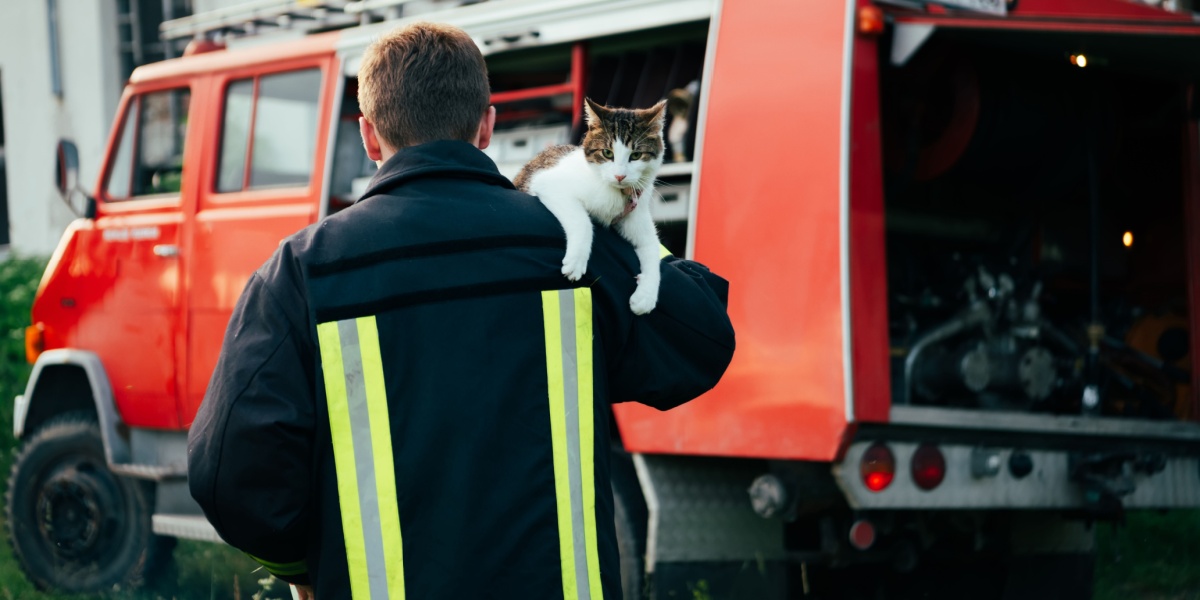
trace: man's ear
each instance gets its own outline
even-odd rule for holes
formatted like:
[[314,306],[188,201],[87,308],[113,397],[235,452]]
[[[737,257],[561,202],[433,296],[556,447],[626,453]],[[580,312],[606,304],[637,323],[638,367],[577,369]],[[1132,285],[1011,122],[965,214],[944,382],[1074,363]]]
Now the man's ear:
[[360,132],[366,152],[370,160],[378,162],[382,160],[382,155],[381,146],[374,126],[364,117],[359,117]]
[[479,127],[477,147],[481,150],[485,149],[489,146],[493,134],[496,117],[496,110],[494,106],[489,106],[482,119]]

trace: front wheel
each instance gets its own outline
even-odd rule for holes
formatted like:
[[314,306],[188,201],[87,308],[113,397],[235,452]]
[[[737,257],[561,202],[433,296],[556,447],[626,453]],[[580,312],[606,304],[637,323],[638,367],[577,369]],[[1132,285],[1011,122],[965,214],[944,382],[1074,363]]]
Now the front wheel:
[[137,582],[142,579],[149,555],[158,545],[151,529],[152,492],[144,482],[115,476],[106,466],[102,441],[97,424],[81,415],[66,415],[51,421],[26,441],[14,463],[8,483],[6,510],[8,537],[22,570],[38,588],[76,592],[97,592],[111,589],[116,584]]

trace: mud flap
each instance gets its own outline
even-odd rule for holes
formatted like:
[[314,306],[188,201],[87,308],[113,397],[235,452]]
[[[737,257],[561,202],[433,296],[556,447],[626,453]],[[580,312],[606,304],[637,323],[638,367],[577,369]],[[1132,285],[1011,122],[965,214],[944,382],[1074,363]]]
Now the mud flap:
[[1011,554],[1008,559],[1008,575],[1003,596],[1004,600],[1087,600],[1092,598],[1095,563],[1094,528],[1083,521],[1066,519],[1053,513],[1033,512],[1017,515],[1012,521],[1010,535]]
[[762,461],[674,456],[635,455],[634,462],[648,510],[646,566],[652,599],[690,598],[767,600],[785,597],[787,583],[782,519],[764,519],[753,512],[748,491],[755,478],[768,470]]
[[1014,556],[1010,559],[1009,574],[1003,598],[1007,600],[1088,600],[1092,599],[1095,562],[1095,556],[1091,553],[1076,553],[1072,554],[1034,554]]

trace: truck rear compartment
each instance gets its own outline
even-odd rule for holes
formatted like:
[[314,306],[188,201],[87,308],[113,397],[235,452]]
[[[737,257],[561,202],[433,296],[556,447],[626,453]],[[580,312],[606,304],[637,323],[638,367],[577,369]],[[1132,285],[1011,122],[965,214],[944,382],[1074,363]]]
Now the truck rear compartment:
[[1185,185],[1185,166],[1194,163],[1197,149],[1185,147],[1187,126],[1195,108],[1182,67],[1162,58],[1170,41],[1047,33],[938,30],[903,66],[881,59],[881,100],[886,224],[888,307],[893,407],[905,405],[1194,421],[1198,416],[1192,386],[1195,297],[1189,295],[1188,274],[1198,260],[1187,239],[1195,233],[1196,197]]

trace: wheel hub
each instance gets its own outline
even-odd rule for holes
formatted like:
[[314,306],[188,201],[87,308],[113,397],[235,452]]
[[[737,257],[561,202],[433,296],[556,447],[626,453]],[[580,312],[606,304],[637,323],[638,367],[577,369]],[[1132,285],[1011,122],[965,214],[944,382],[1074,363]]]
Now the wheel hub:
[[44,538],[50,543],[56,554],[66,558],[76,558],[94,549],[100,536],[104,516],[100,487],[96,481],[88,475],[73,470],[68,473],[61,473],[46,481],[38,497],[37,508],[38,525]]

